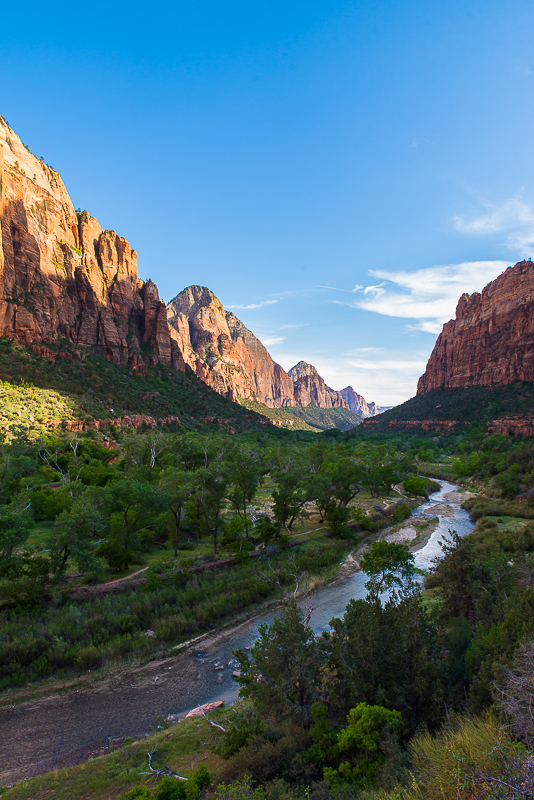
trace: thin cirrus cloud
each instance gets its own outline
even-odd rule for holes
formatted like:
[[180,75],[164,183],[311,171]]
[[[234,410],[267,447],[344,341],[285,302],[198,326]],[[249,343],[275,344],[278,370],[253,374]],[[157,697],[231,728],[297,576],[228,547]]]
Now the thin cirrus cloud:
[[266,347],[270,347],[281,344],[285,341],[285,337],[265,335],[261,337],[261,343]]
[[400,271],[371,270],[369,274],[382,282],[365,287],[358,298],[351,301],[331,301],[387,316],[414,320],[412,328],[419,331],[435,334],[440,332],[443,324],[454,316],[456,305],[461,294],[479,291],[490,281],[496,277],[508,266],[510,262],[500,261],[486,261],[464,262],[459,264],[439,265],[410,272]]
[[515,252],[523,254],[527,251],[534,249],[534,212],[531,207],[522,200],[520,194],[500,204],[483,203],[484,212],[469,218],[458,215],[454,217],[454,226],[463,233],[478,236],[484,236],[502,233],[508,246]]
[[228,304],[225,308],[232,309],[245,310],[256,309],[272,305],[279,302],[280,298],[276,299],[261,301],[258,303],[253,303],[244,305],[234,304]]

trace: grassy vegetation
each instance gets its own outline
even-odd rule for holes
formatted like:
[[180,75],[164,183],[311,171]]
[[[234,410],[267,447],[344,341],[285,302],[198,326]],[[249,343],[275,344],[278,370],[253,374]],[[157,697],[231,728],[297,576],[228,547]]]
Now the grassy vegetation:
[[317,433],[321,429],[312,425],[306,420],[300,418],[291,412],[289,408],[277,409],[270,408],[259,402],[249,399],[240,399],[239,403],[243,407],[266,417],[282,428],[287,428],[293,431],[307,431]]
[[[70,354],[72,347],[66,340],[57,345],[46,345],[56,355],[56,361],[49,359],[8,339],[1,339],[0,344],[0,398],[1,402],[0,419],[4,427],[21,426],[39,432],[68,419],[103,419],[133,414],[146,414],[157,418],[177,414],[184,429],[206,428],[199,419],[210,416],[224,420],[223,425],[227,424],[238,430],[254,428],[262,418],[255,410],[249,410],[228,400],[209,388],[187,368],[186,374],[162,366],[146,368],[143,374],[131,371],[128,367],[115,365],[95,354],[89,355],[83,360]],[[215,422],[211,427],[218,428],[220,423]]]
[[[294,578],[284,553],[269,552],[249,564],[237,565],[222,571],[207,571],[198,575],[173,571],[177,564],[186,569],[192,559],[181,559],[169,565],[169,559],[155,558],[145,584],[131,588],[126,583],[122,591],[104,595],[97,593],[86,599],[72,600],[67,593],[57,595],[54,602],[27,610],[6,613],[2,631],[3,643],[0,649],[0,689],[19,687],[52,675],[57,679],[116,664],[122,660],[143,660],[168,655],[177,644],[224,622],[266,600],[280,597],[280,590],[261,573],[268,561],[278,574],[283,585],[290,586]],[[294,553],[294,563],[297,568],[308,572],[312,581],[320,582],[322,572],[338,564],[347,546],[323,540],[305,544]],[[145,636],[146,629],[153,629],[155,638]]]

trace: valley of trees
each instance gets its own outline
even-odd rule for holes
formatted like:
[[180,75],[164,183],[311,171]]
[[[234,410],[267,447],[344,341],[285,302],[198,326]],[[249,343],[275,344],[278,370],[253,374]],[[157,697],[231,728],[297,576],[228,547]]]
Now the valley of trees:
[[[253,649],[237,651],[242,701],[234,711],[223,710],[210,717],[220,728],[199,720],[216,766],[187,774],[190,780],[142,778],[147,748],[139,743],[122,763],[121,796],[129,800],[202,797],[267,800],[474,798],[523,798],[532,797],[534,566],[534,505],[532,489],[532,443],[484,433],[474,426],[445,436],[326,432],[251,431],[238,435],[157,430],[137,432],[111,430],[77,435],[56,432],[31,439],[24,431],[3,440],[0,450],[1,491],[0,506],[0,686],[3,691],[49,679],[59,680],[112,664],[164,656],[174,645],[263,602],[287,598],[278,619],[262,628]],[[443,543],[443,556],[420,584],[407,546],[381,541],[378,532],[409,517],[412,508],[436,488],[430,477],[457,479],[477,493],[464,503],[476,525],[472,534]],[[349,603],[343,618],[331,621],[332,632],[316,638],[294,596],[295,582],[314,575],[319,584],[335,576],[344,557],[364,541],[368,545],[360,564],[367,574],[367,598]],[[172,763],[187,726],[174,743],[159,736],[154,765]],[[6,797],[39,797],[46,777],[8,790]],[[122,583],[120,591],[98,591],[108,582],[140,570],[143,575]]]

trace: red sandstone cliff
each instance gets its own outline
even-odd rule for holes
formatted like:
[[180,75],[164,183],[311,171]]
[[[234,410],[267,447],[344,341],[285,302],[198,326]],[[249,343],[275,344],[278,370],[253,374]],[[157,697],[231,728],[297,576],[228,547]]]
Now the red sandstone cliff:
[[451,388],[534,380],[534,262],[523,261],[508,269],[483,289],[482,293],[461,296],[456,309],[456,318],[445,324],[428,362],[425,373],[419,380],[417,394],[423,394],[437,388]]
[[178,345],[186,361],[201,379],[217,391],[231,399],[244,398],[254,398],[270,407],[276,408],[295,405],[293,383],[281,366],[274,362],[265,347],[231,312],[226,312],[217,297],[206,287],[190,286],[177,295],[167,306],[167,316],[173,338]]
[[294,387],[295,398],[297,405],[304,407],[311,405],[315,405],[321,408],[348,408],[347,403],[339,392],[333,390],[329,387],[318,373],[315,367],[301,360],[299,363],[289,370],[288,374],[293,381]]
[[126,240],[112,231],[103,231],[97,220],[86,212],[76,213],[59,174],[31,154],[0,116],[0,335],[16,338],[28,344],[34,342],[53,342],[61,338],[71,340],[81,356],[90,346],[113,362],[138,367],[143,363],[173,365],[180,369],[186,369],[179,349],[171,339],[166,319],[166,306],[159,298],[157,287],[150,281],[143,283],[137,276],[137,256]]

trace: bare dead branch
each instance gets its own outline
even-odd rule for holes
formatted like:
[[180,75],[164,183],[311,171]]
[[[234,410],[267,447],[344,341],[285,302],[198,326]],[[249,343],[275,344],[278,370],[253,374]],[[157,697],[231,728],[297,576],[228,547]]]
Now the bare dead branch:
[[150,772],[142,772],[138,774],[144,775],[152,773],[159,777],[163,777],[167,776],[178,780],[187,781],[188,779],[175,773],[167,766],[160,769],[156,769],[152,767],[152,758],[156,751],[147,751],[148,757],[148,764]]
[[217,728],[226,733],[226,729],[219,724],[211,720],[206,714],[201,706],[199,705],[198,707],[202,715],[208,722],[211,726]]

